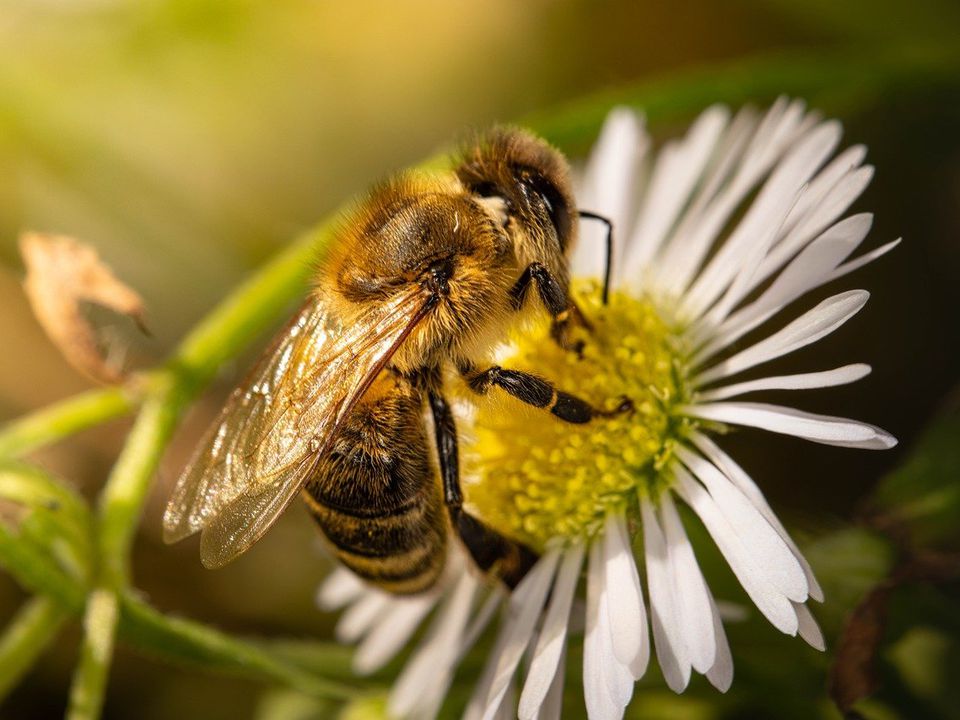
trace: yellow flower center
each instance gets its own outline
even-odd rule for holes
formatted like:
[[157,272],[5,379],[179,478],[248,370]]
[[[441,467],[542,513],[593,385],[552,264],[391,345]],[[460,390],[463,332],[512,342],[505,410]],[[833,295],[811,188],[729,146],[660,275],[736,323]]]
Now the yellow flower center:
[[550,337],[548,321],[513,337],[512,355],[501,362],[504,367],[532,372],[601,409],[613,410],[627,397],[632,403],[633,411],[594,419],[582,426],[564,422],[541,410],[531,408],[497,390],[478,403],[474,424],[465,435],[463,451],[468,507],[492,527],[541,551],[553,539],[590,538],[599,530],[607,514],[614,509],[636,510],[638,492],[655,496],[671,481],[662,471],[672,457],[675,443],[686,434],[692,421],[675,415],[671,408],[688,400],[681,329],[668,324],[652,302],[620,292],[611,293],[608,306],[602,306],[598,285],[591,283],[574,287],[574,297],[593,329],[576,328],[573,338],[584,342],[582,357],[557,345]]

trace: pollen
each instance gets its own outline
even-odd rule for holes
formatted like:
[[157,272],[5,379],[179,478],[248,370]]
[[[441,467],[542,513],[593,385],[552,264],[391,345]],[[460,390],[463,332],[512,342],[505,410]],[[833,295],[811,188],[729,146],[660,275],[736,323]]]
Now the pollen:
[[689,398],[685,380],[687,354],[681,329],[664,317],[652,301],[614,291],[604,306],[596,284],[582,284],[574,288],[574,297],[591,327],[573,329],[571,340],[582,343],[581,353],[562,348],[551,338],[549,321],[514,334],[508,355],[499,361],[503,367],[531,372],[604,411],[613,411],[628,398],[631,410],[597,417],[582,426],[564,422],[542,409],[532,408],[496,389],[480,400],[463,446],[465,491],[468,508],[498,531],[541,551],[551,542],[591,537],[599,531],[609,511],[622,509],[636,515],[639,495],[658,496],[672,481],[664,472],[675,447],[691,429],[692,421],[673,412]]

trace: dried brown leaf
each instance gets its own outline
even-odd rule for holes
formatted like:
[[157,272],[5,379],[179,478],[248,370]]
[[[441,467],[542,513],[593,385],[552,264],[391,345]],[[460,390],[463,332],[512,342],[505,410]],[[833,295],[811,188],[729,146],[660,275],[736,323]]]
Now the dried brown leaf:
[[36,317],[48,336],[75,369],[97,382],[112,384],[124,380],[123,368],[108,358],[94,328],[82,311],[81,302],[93,303],[130,317],[144,330],[144,307],[142,299],[136,292],[119,280],[101,260],[93,248],[71,237],[38,233],[24,233],[20,239],[20,248],[27,270],[24,289]]

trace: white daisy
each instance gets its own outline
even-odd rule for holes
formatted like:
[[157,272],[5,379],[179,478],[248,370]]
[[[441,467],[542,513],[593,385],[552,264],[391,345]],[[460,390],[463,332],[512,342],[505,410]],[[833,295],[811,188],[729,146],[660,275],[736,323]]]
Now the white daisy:
[[[824,596],[808,564],[749,475],[711,439],[727,425],[760,428],[825,444],[867,449],[891,448],[896,439],[871,424],[737,398],[761,390],[797,390],[847,384],[868,375],[870,367],[858,364],[809,373],[741,379],[740,374],[815,342],[837,329],[865,306],[867,291],[840,292],[787,321],[775,317],[802,295],[889,252],[898,240],[849,260],[870,229],[872,215],[860,214],[840,219],[872,178],[862,145],[831,157],[841,137],[840,125],[807,112],[801,102],[780,99],[763,117],[746,108],[732,117],[723,106],[707,109],[681,140],[668,143],[653,156],[641,120],[626,108],[612,111],[587,164],[578,197],[580,206],[611,218],[620,250],[613,260],[613,292],[604,306],[597,282],[604,270],[603,230],[585,225],[572,264],[575,296],[592,324],[582,359],[562,351],[547,340],[548,328],[518,336],[502,364],[540,373],[594,401],[630,397],[636,412],[576,427],[540,418],[518,405],[510,411],[478,405],[463,449],[468,507],[489,524],[541,551],[541,559],[510,595],[469,571],[461,550],[453,548],[445,579],[429,594],[401,599],[369,588],[341,569],[321,589],[321,603],[327,608],[349,606],[336,630],[341,641],[359,643],[355,669],[368,673],[395,655],[434,608],[432,623],[392,691],[388,710],[397,717],[433,717],[438,712],[458,661],[500,606],[504,616],[494,648],[464,716],[471,719],[560,717],[567,635],[582,616],[584,626],[583,689],[590,720],[620,718],[651,656],[650,638],[667,685],[681,693],[695,670],[724,692],[732,682],[733,665],[721,619],[684,530],[676,500],[688,506],[707,530],[755,606],[778,629],[823,650],[824,639],[806,604]],[[514,702],[515,676],[524,657],[528,668]],[[756,341],[743,338],[770,320],[773,329]],[[585,607],[576,597],[585,570]]]

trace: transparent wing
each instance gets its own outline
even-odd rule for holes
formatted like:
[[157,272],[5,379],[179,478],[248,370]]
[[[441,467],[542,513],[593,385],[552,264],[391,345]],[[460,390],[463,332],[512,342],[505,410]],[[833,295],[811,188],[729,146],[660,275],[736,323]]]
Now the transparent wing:
[[207,433],[178,482],[164,514],[164,541],[175,542],[202,529],[201,559],[209,567],[220,567],[250,547],[272,524],[304,484],[320,455],[328,448],[347,413],[431,306],[426,295],[417,288],[386,302],[372,306],[346,322],[335,315],[321,298],[312,298],[282,332],[253,372],[230,396],[221,415]]

